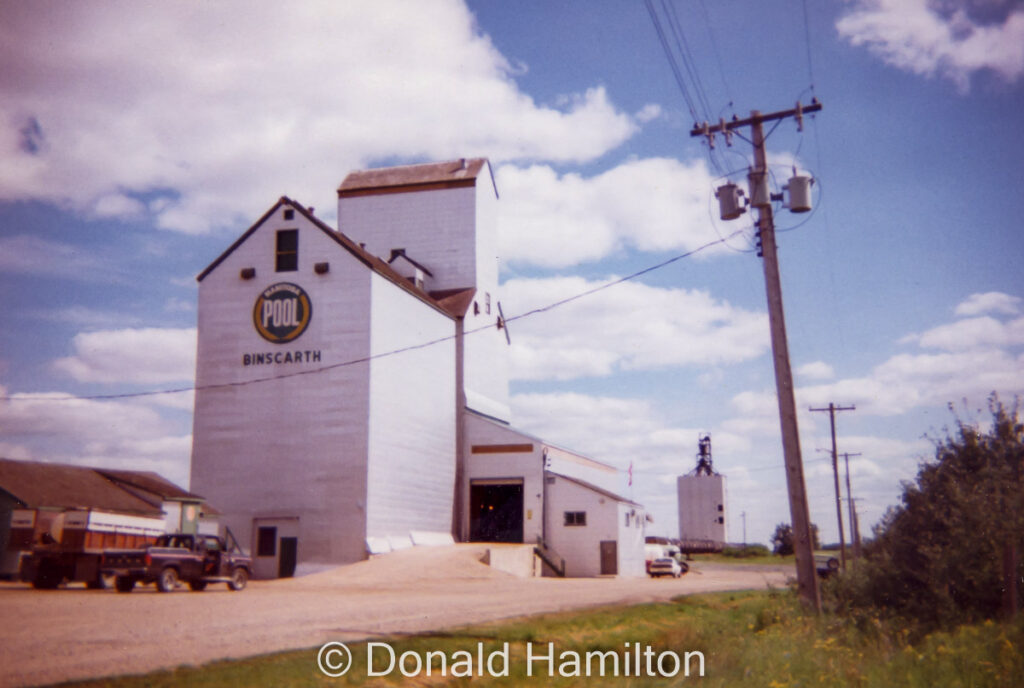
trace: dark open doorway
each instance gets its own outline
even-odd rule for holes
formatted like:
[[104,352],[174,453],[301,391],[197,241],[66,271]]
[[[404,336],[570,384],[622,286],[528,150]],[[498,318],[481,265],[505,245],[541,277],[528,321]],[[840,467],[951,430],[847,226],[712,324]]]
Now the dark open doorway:
[[523,484],[520,482],[499,484],[471,484],[470,493],[470,537],[471,541],[522,543],[523,539]]
[[297,537],[280,537],[280,550],[278,578],[289,578],[294,576],[297,563]]

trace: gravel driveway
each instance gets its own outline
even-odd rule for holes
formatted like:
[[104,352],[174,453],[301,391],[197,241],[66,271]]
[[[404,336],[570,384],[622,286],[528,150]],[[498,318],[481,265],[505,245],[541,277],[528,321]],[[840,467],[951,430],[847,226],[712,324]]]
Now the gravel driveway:
[[23,584],[0,584],[0,686],[36,685],[72,679],[139,673],[182,665],[197,665],[223,658],[238,658],[275,651],[318,646],[330,640],[347,641],[388,634],[421,632],[525,615],[608,604],[660,601],[688,593],[784,586],[793,568],[698,564],[680,579],[616,578],[573,579],[521,578],[497,571],[479,562],[483,550],[478,544],[413,549],[303,577],[284,580],[251,582],[243,593],[229,592],[224,584],[213,585],[203,592],[156,593],[154,586],[137,587],[131,595],[73,587],[56,591],[36,591]]

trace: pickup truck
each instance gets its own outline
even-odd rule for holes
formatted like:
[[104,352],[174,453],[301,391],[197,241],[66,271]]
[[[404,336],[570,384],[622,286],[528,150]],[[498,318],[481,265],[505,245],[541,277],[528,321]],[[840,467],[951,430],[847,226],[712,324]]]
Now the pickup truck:
[[113,550],[105,552],[101,567],[104,574],[115,576],[115,586],[118,592],[131,592],[137,583],[156,583],[159,592],[172,592],[184,581],[194,591],[203,591],[208,583],[225,582],[230,590],[239,591],[245,588],[252,571],[252,559],[243,553],[229,531],[227,540],[211,535],[175,533],[160,536],[154,545],[138,550]]

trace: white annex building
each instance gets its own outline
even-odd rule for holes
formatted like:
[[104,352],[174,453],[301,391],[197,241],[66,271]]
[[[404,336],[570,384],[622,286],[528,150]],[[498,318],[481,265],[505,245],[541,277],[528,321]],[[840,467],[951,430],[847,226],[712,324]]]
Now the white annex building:
[[350,173],[338,190],[338,230],[331,228],[298,203],[284,197],[199,275],[198,340],[191,488],[215,504],[240,542],[251,543],[258,577],[292,576],[298,564],[348,563],[395,548],[448,540],[535,544],[548,569],[564,575],[643,575],[644,508],[612,492],[616,469],[521,433],[510,425],[506,333],[499,299],[496,218],[498,194],[486,159],[459,160]]

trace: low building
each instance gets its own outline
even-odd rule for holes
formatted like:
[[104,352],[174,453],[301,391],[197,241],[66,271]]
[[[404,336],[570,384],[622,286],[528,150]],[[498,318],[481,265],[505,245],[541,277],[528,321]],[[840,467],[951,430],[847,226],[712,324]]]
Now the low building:
[[217,528],[211,509],[201,497],[181,489],[155,473],[100,469],[72,465],[4,459],[0,459],[0,577],[11,578],[17,576],[21,552],[41,543],[62,543],[72,548],[130,547],[164,532],[205,530],[215,532]]

